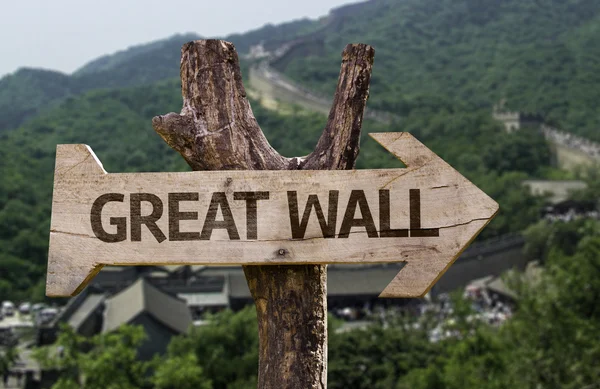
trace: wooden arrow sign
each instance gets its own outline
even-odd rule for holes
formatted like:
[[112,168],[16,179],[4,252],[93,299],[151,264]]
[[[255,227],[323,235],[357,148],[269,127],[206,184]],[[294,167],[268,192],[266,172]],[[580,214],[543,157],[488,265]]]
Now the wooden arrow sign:
[[67,296],[76,294],[96,275],[103,265],[201,264],[206,265],[271,265],[283,264],[407,262],[379,297],[422,297],[497,212],[498,204],[408,133],[374,133],[372,137],[406,164],[406,169],[323,171],[206,171],[175,173],[141,173],[107,174],[91,149],[85,145],[58,145],[57,150],[51,224],[47,287],[47,296]]

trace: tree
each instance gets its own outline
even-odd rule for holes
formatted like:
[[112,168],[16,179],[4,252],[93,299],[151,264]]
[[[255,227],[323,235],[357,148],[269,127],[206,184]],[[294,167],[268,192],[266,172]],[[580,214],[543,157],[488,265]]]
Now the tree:
[[548,252],[550,244],[550,237],[552,233],[552,226],[548,221],[542,220],[529,226],[523,233],[525,240],[524,252],[530,259],[544,261]]
[[513,171],[518,171],[525,172],[533,176],[539,175],[541,167],[550,165],[551,156],[549,147],[541,134],[536,130],[532,128],[524,128],[522,130],[500,137],[489,145],[483,154],[483,160],[489,169],[502,173]]
[[17,348],[13,346],[7,348],[0,353],[0,376],[7,374],[10,369],[15,363],[19,358],[19,354]]
[[196,356],[193,352],[189,352],[181,356],[173,356],[169,355],[165,358],[157,360],[158,364],[155,371],[152,381],[157,389],[213,389],[211,381],[206,378]]
[[227,310],[207,317],[204,325],[193,328],[189,336],[181,336],[173,339],[168,350],[167,358],[176,358],[189,361],[190,354],[194,356],[205,377],[210,381],[215,389],[236,388],[248,388],[256,385],[258,356],[258,330],[255,309],[251,305],[237,313]]
[[142,327],[122,326],[117,331],[106,334],[100,334],[88,339],[76,333],[69,327],[64,325],[55,344],[38,349],[34,356],[44,368],[61,370],[62,374],[51,389],[68,389],[72,388],[93,389],[131,389],[143,387],[147,382],[151,366],[151,362],[142,362],[137,359],[137,349],[142,343],[146,336]]
[[[182,49],[182,93],[184,102],[181,114],[173,113],[154,117],[151,124],[166,143],[180,153],[193,170],[349,170],[356,166],[363,115],[366,103],[374,55],[373,47],[362,44],[350,44],[345,47],[337,88],[326,126],[313,152],[304,157],[286,158],[272,148],[255,119],[243,86],[237,53],[230,42],[215,40],[200,40],[186,43]],[[258,384],[261,388],[326,387],[327,377],[327,329],[326,266],[321,264],[297,265],[243,266],[245,276],[257,310],[259,330],[259,365]],[[231,102],[228,107],[223,101]]]
[[502,337],[512,350],[510,358],[519,362],[512,363],[510,375],[519,383],[515,386],[524,388],[555,387],[576,389],[599,383],[600,375],[596,362],[600,357],[600,341],[597,336],[600,331],[600,312],[597,302],[600,297],[600,234],[597,229],[595,234],[581,237],[572,255],[566,254],[557,244],[553,244],[548,257],[545,269],[536,282],[521,284],[519,312],[502,330]]

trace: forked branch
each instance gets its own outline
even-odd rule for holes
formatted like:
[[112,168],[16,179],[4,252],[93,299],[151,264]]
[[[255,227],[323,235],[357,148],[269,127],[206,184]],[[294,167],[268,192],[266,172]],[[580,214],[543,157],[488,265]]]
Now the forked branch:
[[254,117],[243,86],[238,57],[233,44],[218,40],[202,40],[187,43],[183,46],[180,70],[182,83],[183,108],[180,114],[171,113],[153,118],[152,124],[155,130],[169,145],[180,153],[194,170],[235,170],[353,169],[359,150],[359,141],[363,114],[368,94],[374,51],[370,46],[362,44],[351,44],[345,48],[337,87],[327,124],[313,152],[304,159],[283,157],[271,147]]

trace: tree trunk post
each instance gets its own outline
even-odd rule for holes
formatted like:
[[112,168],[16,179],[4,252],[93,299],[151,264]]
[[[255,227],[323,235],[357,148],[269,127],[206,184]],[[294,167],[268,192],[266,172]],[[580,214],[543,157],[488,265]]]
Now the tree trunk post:
[[[153,118],[152,123],[155,130],[170,146],[180,153],[194,170],[316,170],[353,169],[358,155],[361,126],[368,93],[374,50],[369,46],[362,44],[350,44],[345,48],[337,88],[326,126],[313,152],[305,157],[286,158],[278,154],[269,144],[252,113],[242,81],[238,58],[233,44],[219,40],[200,40],[187,43],[182,47],[181,72],[183,108],[180,114],[171,113]],[[327,310],[326,265],[286,265],[282,266],[244,266],[244,272],[257,309],[259,330],[259,356],[258,389],[325,389],[327,385]]]

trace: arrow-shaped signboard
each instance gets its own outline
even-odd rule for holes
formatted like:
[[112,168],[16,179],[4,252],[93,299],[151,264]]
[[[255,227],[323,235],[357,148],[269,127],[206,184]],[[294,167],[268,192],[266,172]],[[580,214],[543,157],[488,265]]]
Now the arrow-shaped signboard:
[[270,265],[283,264],[407,262],[382,293],[380,297],[414,297],[424,295],[496,213],[498,204],[408,133],[377,133],[369,135],[408,165],[403,169],[325,171],[210,171],[176,173],[141,173],[107,174],[91,149],[85,145],[61,145],[57,147],[47,283],[47,296],[67,296],[77,294],[104,265],[198,264],[211,265]]

